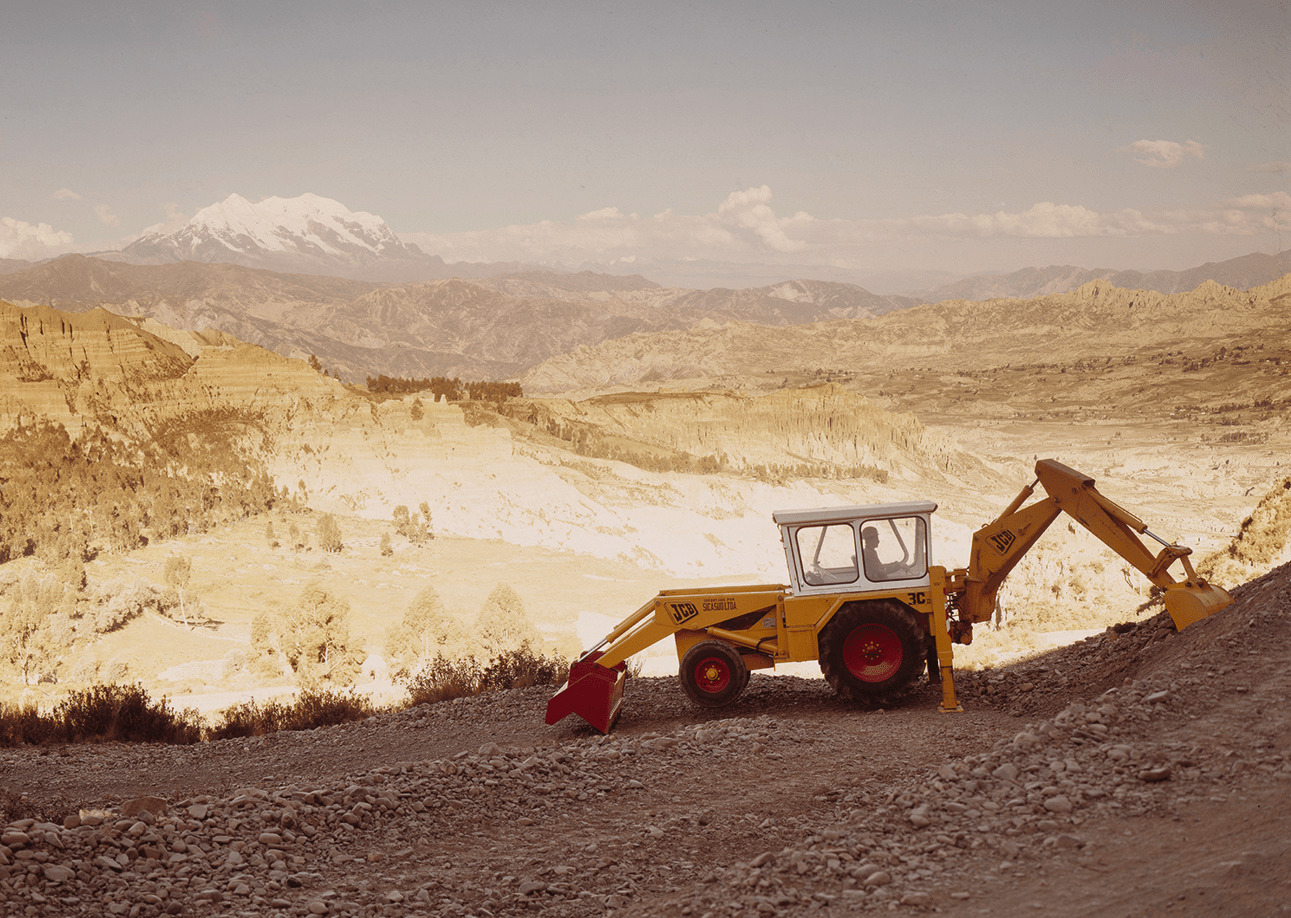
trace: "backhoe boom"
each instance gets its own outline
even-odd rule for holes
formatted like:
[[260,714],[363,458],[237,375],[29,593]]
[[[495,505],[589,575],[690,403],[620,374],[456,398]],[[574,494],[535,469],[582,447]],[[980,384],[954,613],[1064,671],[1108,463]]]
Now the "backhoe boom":
[[[994,612],[998,588],[1011,570],[1062,512],[1070,516],[1143,574],[1164,593],[1165,604],[1179,630],[1231,603],[1229,593],[1197,576],[1189,560],[1190,548],[1169,543],[1152,533],[1143,521],[1097,491],[1094,479],[1052,459],[1040,460],[1035,467],[1036,481],[1026,487],[1000,516],[974,534],[970,562],[965,577],[965,591],[959,603],[959,621],[971,624],[988,620]],[[1048,496],[1023,510],[1037,483],[1042,485]],[[1183,580],[1177,580],[1168,570],[1176,560],[1183,566]],[[1163,546],[1155,554],[1138,536],[1146,535]]]

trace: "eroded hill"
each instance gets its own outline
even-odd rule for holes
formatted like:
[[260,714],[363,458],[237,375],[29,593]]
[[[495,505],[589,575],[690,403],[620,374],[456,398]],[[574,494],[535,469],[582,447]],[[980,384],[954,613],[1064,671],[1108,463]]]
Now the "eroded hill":
[[561,439],[581,454],[620,459],[663,471],[700,469],[752,473],[769,480],[800,478],[846,478],[885,482],[891,478],[923,481],[972,479],[979,485],[990,476],[987,470],[948,439],[929,431],[913,415],[888,413],[863,396],[831,383],[752,396],[730,391],[623,393],[580,399],[512,399],[501,408],[506,416],[524,421]]
[[[964,402],[986,411],[1015,399],[1026,375],[1040,377],[1035,383],[1094,386],[1104,374],[1116,375],[1128,364],[1144,385],[1134,388],[1143,404],[1159,403],[1170,388],[1186,381],[1188,390],[1216,397],[1238,385],[1243,398],[1285,398],[1286,377],[1291,374],[1291,321],[1284,306],[1291,295],[1290,276],[1265,286],[1242,292],[1209,282],[1186,294],[1171,295],[1116,288],[1097,280],[1072,293],[1026,300],[952,301],[914,307],[869,320],[825,322],[775,330],[748,324],[709,326],[655,335],[638,334],[554,358],[522,376],[526,392],[566,392],[667,381],[674,384],[719,378],[723,383],[762,387],[825,377],[847,380],[868,394],[880,390],[909,410],[918,399],[920,416]],[[1106,401],[1085,399],[1090,411]],[[1068,381],[1049,378],[1075,371]]]

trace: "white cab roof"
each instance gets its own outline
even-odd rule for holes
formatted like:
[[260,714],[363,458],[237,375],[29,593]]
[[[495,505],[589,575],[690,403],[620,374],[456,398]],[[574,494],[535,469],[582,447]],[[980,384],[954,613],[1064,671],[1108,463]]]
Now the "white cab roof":
[[869,519],[910,516],[918,514],[929,514],[937,510],[937,503],[927,500],[912,501],[884,504],[845,506],[819,509],[799,510],[781,510],[773,512],[773,519],[778,526],[818,523],[841,522],[859,519]]

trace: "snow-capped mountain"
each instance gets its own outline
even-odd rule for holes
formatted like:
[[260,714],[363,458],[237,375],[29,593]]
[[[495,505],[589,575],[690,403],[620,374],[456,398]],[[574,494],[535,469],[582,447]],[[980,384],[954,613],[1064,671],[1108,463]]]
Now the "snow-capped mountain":
[[366,212],[353,212],[335,200],[312,194],[292,198],[270,197],[255,204],[235,193],[223,201],[200,210],[187,224],[175,232],[148,234],[122,249],[120,259],[137,264],[161,264],[182,261],[237,264],[287,273],[323,274],[371,280],[407,281],[439,278],[446,275],[444,261],[400,240],[380,217]]

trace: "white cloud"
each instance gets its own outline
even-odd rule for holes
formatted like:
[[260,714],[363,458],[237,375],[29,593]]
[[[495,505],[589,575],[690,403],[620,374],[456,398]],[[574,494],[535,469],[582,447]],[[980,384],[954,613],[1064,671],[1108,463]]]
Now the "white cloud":
[[584,221],[605,220],[613,220],[621,218],[624,216],[617,207],[610,206],[581,215],[577,219]]
[[451,261],[519,261],[575,267],[585,263],[621,263],[628,259],[640,261],[715,261],[736,263],[865,265],[872,263],[875,247],[886,245],[916,251],[921,242],[1042,239],[1057,240],[1172,237],[1184,235],[1255,235],[1287,226],[1291,197],[1284,193],[1246,195],[1196,210],[1148,211],[1131,208],[1102,211],[1076,204],[1041,201],[1021,210],[996,209],[988,212],[959,212],[870,220],[820,219],[802,211],[783,218],[774,212],[770,187],[763,185],[730,193],[710,214],[684,215],[667,210],[645,217],[609,206],[570,219],[454,234],[403,234],[403,238]]
[[1251,194],[1232,199],[1226,203],[1233,207],[1243,209],[1266,210],[1291,210],[1291,193],[1279,191],[1267,194]]
[[1285,232],[1291,229],[1291,194],[1280,191],[1266,194],[1250,194],[1227,200],[1219,212],[1206,221],[1206,231],[1226,235],[1248,235],[1264,232]]
[[1170,168],[1179,167],[1187,157],[1203,158],[1205,150],[1204,145],[1192,140],[1181,143],[1164,140],[1137,140],[1122,151],[1132,153],[1140,164],[1157,168]]
[[109,205],[105,204],[100,204],[94,207],[95,214],[104,225],[111,227],[115,227],[120,224],[120,220],[111,211]]
[[62,187],[55,191],[52,196],[55,200],[62,201],[78,201],[82,200],[82,196],[78,193],[66,187]]
[[140,233],[133,237],[129,241],[156,233],[167,234],[172,233],[183,227],[189,222],[189,218],[182,212],[177,204],[173,202],[168,202],[163,206],[166,216],[164,220],[143,229]]
[[[967,237],[1068,238],[1083,237],[1139,235],[1171,232],[1169,225],[1152,222],[1140,212],[1132,209],[1102,213],[1081,206],[1039,202],[1026,211],[968,215],[960,213],[912,218],[909,222],[914,229],[939,235]],[[894,221],[894,229],[901,221]]]
[[802,252],[807,244],[801,240],[790,238],[786,231],[797,223],[809,221],[811,217],[801,212],[788,219],[778,219],[768,203],[771,199],[771,189],[766,185],[741,191],[733,192],[718,207],[717,218],[744,229],[750,230],[770,248],[781,253]]
[[730,193],[714,212],[698,215],[679,215],[668,209],[648,217],[609,206],[585,213],[568,222],[544,221],[534,224],[455,234],[403,234],[403,238],[452,261],[489,261],[516,260],[545,263],[576,264],[589,260],[606,261],[651,257],[753,261],[806,252],[812,243],[803,234],[815,221],[804,212],[780,218],[770,205],[772,191],[766,185]]
[[54,230],[50,225],[43,223],[31,224],[8,217],[0,217],[0,257],[36,260],[60,254],[73,244],[73,236],[67,232]]
[[1284,173],[1291,172],[1291,161],[1275,161],[1256,164],[1250,167],[1248,171],[1259,173]]

